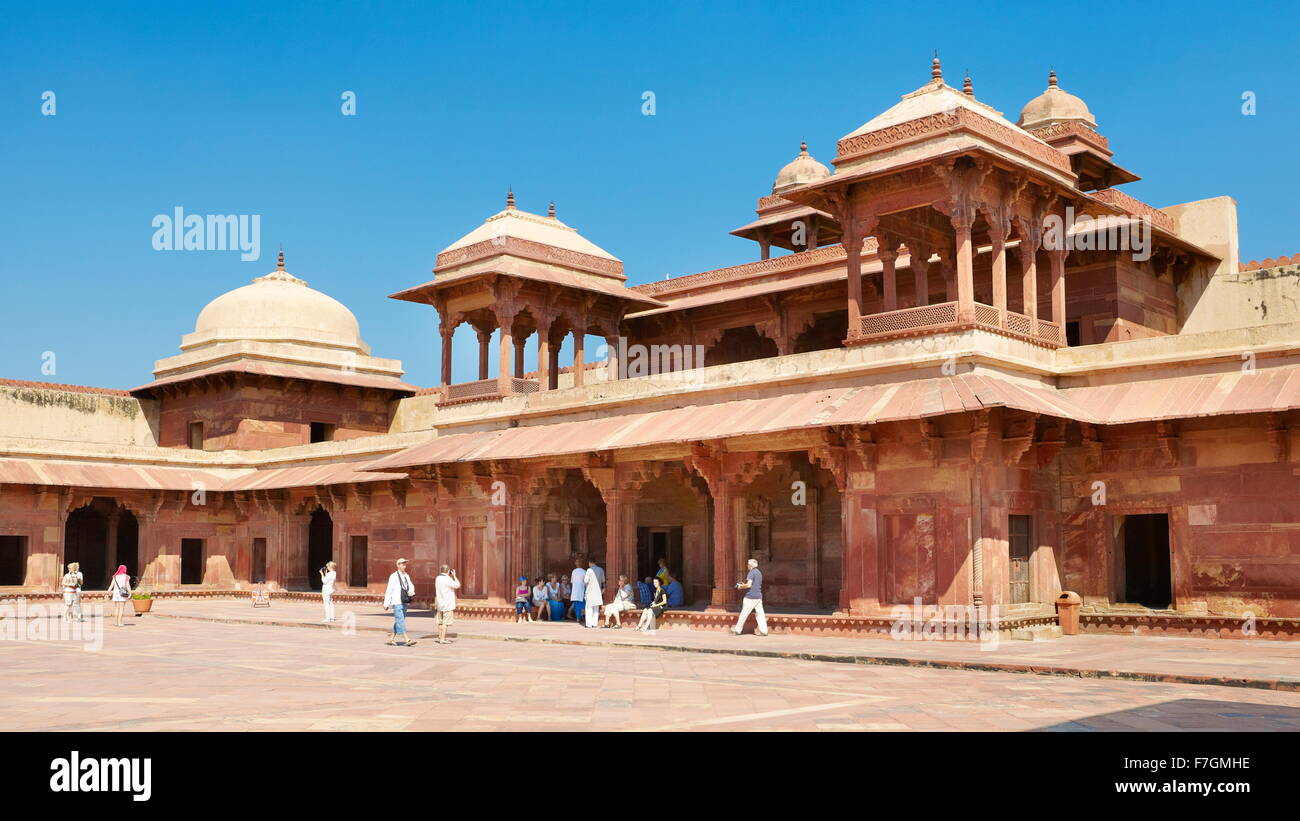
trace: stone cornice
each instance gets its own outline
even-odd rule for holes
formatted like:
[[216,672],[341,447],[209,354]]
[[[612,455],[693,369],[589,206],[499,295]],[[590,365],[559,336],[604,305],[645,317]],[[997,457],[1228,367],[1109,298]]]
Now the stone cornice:
[[[716,283],[738,281],[772,273],[797,271],[806,268],[843,261],[847,256],[842,245],[835,245],[743,264],[635,286],[631,289],[652,296],[691,290]],[[863,247],[864,254],[875,251],[875,238],[868,238]]]
[[1076,136],[1102,151],[1109,156],[1111,153],[1108,139],[1095,130],[1084,123],[1077,121],[1065,121],[1040,128],[1029,130],[1028,133],[1048,143],[1063,137]]
[[1009,127],[967,109],[958,108],[951,112],[942,112],[843,139],[838,144],[834,162],[837,166],[911,143],[954,132],[961,131],[996,142],[1034,161],[1073,177],[1073,172],[1068,156],[1022,131]]
[[622,262],[557,247],[522,238],[505,236],[489,239],[464,247],[438,254],[436,258],[435,273],[471,262],[502,255],[510,255],[614,278],[624,279]]
[[1132,216],[1148,219],[1156,226],[1170,233],[1176,234],[1176,222],[1171,216],[1128,195],[1114,188],[1109,188],[1090,194],[1095,199]]

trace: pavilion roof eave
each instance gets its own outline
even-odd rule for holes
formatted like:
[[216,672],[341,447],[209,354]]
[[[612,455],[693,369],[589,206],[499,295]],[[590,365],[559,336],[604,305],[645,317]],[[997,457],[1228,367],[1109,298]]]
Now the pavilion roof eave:
[[665,305],[659,300],[636,292],[621,283],[605,282],[556,269],[542,269],[525,263],[512,262],[504,264],[498,263],[445,274],[435,273],[435,279],[420,285],[391,294],[389,298],[423,304],[432,304],[432,295],[442,290],[476,280],[500,276],[515,277],[537,283],[572,288],[625,301],[634,308],[659,307]]
[[1069,179],[1038,167],[979,146],[966,146],[953,148],[937,154],[916,158],[891,167],[873,169],[863,168],[837,172],[824,179],[808,183],[784,192],[782,196],[799,204],[818,209],[830,207],[824,196],[827,191],[848,183],[857,183],[880,179],[933,164],[946,159],[970,155],[975,152],[981,152],[1014,165],[1021,170],[1035,175],[1058,187],[1066,189],[1073,195],[1084,196]]

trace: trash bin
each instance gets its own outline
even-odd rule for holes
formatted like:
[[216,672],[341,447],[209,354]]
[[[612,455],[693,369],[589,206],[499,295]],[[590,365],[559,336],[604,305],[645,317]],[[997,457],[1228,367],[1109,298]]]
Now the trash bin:
[[1056,600],[1059,624],[1063,635],[1077,635],[1079,631],[1079,614],[1081,603],[1081,598],[1077,593],[1066,591],[1060,594]]

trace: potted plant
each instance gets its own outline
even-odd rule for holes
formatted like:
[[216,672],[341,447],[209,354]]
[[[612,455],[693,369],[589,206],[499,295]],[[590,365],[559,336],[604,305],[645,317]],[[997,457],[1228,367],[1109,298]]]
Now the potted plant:
[[151,592],[134,592],[131,596],[132,604],[136,615],[139,616],[151,610],[153,600]]

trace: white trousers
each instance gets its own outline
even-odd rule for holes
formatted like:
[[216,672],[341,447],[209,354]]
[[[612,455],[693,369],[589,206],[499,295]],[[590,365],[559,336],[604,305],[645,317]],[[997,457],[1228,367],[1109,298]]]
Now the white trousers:
[[764,635],[768,633],[768,628],[761,598],[743,598],[741,612],[734,631],[738,636],[742,631],[751,611],[756,614],[757,622],[757,632]]
[[332,600],[332,593],[323,593],[322,598],[324,606],[325,618],[328,621],[334,621],[335,615],[334,604]]
[[601,605],[596,605],[585,608],[585,625],[592,628],[597,627]]

